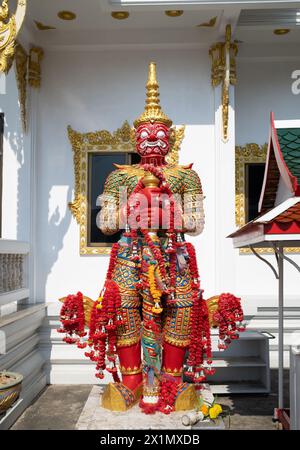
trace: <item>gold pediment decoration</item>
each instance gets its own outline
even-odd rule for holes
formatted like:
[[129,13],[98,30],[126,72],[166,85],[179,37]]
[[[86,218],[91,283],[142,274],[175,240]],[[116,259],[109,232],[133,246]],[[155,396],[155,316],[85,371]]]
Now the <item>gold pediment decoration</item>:
[[26,11],[26,0],[18,0],[17,7],[15,14],[10,15],[10,13],[7,0],[2,0],[2,6],[0,6],[0,72],[8,73],[12,65],[15,53],[16,39],[17,36],[23,23]]
[[[249,143],[242,146],[236,146],[235,151],[235,219],[237,227],[242,227],[246,222],[246,216],[247,202],[246,197],[247,193],[246,180],[246,168],[247,164],[262,163],[266,162],[268,144],[259,145],[255,143]],[[261,249],[256,249],[257,253],[262,254],[272,254],[275,252],[270,248],[259,248]],[[287,248],[284,253],[300,253],[300,248]],[[251,249],[239,249],[240,254],[252,254]]]
[[[81,133],[68,126],[68,135],[73,151],[74,176],[75,182],[73,201],[69,202],[69,209],[79,225],[80,233],[80,255],[106,255],[110,253],[112,247],[94,246],[88,245],[88,187],[89,183],[88,178],[88,158],[90,153],[109,152],[114,152],[135,153],[134,130],[126,120],[122,126],[115,131],[111,132],[107,130],[103,130],[92,132]],[[177,128],[172,126],[171,149],[168,155],[168,163],[178,163],[180,147],[184,136],[185,126],[180,126]]]

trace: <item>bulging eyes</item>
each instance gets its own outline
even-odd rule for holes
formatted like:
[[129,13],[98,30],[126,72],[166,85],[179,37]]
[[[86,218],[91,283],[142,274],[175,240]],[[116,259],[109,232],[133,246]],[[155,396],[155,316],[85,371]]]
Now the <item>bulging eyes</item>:
[[157,137],[160,138],[164,138],[166,135],[164,131],[163,130],[159,130],[157,133]]
[[143,139],[148,137],[148,132],[145,130],[143,130],[140,135],[141,138]]

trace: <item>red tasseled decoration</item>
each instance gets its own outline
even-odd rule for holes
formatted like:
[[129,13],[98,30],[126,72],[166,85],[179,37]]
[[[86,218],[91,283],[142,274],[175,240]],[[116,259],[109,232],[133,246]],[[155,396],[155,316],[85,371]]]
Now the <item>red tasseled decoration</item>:
[[[116,346],[117,340],[117,327],[122,323],[121,300],[119,289],[117,284],[112,279],[118,252],[118,244],[114,244],[112,248],[109,266],[105,283],[101,309],[98,308],[99,303],[95,302],[91,314],[89,329],[90,329],[88,341],[91,350],[84,355],[88,357],[95,362],[97,371],[96,377],[101,379],[105,378],[103,372],[105,369],[111,373],[115,382],[119,382],[120,380],[117,372],[117,368],[115,363],[117,355],[117,350]],[[105,359],[106,355],[110,366],[106,366]]]
[[81,292],[79,292],[75,295],[68,295],[63,304],[60,313],[61,328],[57,330],[60,333],[66,333],[63,341],[70,344],[77,343],[78,348],[83,348],[87,345],[81,339],[88,334],[84,331],[85,323],[84,311],[83,302],[83,296]]
[[189,354],[187,362],[188,368],[186,375],[193,378],[194,381],[201,382],[205,380],[205,375],[213,373],[213,370],[204,366],[205,358],[208,365],[212,363],[211,358],[212,360],[211,342],[208,309],[205,301],[203,300],[201,291],[195,250],[192,244],[186,242],[186,247],[189,257],[189,266],[192,279],[193,303],[191,314],[191,337],[189,349]]
[[157,411],[158,405],[159,404],[148,404],[143,401],[143,398],[141,398],[139,403],[139,407],[141,408],[143,413],[148,414],[153,414]]
[[240,301],[241,299],[236,297],[232,294],[228,293],[226,294],[224,293],[220,295],[218,303],[218,308],[213,317],[214,321],[218,322],[219,328],[219,349],[226,349],[229,343],[233,340],[238,339],[239,333],[245,330],[245,327],[243,323],[244,317]]
[[165,376],[162,381],[161,384],[160,399],[158,405],[158,410],[163,413],[165,414],[169,414],[175,410],[175,403],[177,392],[178,387],[176,381],[170,376]]

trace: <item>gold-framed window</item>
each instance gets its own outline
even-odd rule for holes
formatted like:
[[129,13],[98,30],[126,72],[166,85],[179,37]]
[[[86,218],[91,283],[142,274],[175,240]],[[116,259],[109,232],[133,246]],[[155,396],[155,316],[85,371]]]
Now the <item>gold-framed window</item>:
[[[112,244],[119,238],[118,233],[112,236],[104,236],[99,229],[96,230],[96,222],[95,217],[99,209],[96,203],[96,197],[102,193],[104,183],[107,176],[114,168],[113,163],[126,164],[137,162],[133,159],[137,156],[134,145],[131,139],[131,127],[126,120],[122,127],[111,133],[107,130],[103,130],[95,132],[81,133],[74,130],[69,126],[68,131],[69,138],[73,149],[75,188],[73,201],[69,203],[69,207],[79,226],[80,255],[105,255],[110,253]],[[99,180],[95,180],[95,175]]]

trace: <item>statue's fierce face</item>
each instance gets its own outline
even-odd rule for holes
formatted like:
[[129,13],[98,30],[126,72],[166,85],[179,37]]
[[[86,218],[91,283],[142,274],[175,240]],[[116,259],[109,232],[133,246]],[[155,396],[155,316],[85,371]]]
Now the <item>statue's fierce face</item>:
[[142,157],[149,156],[165,156],[169,152],[170,146],[169,140],[170,136],[170,128],[164,124],[157,122],[152,123],[144,123],[138,126],[136,130],[136,147],[137,151]]

